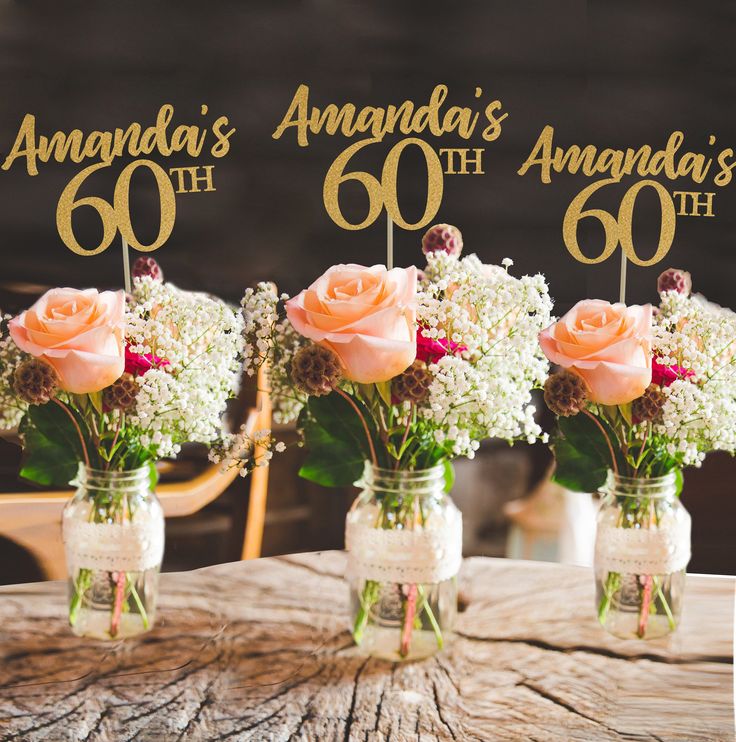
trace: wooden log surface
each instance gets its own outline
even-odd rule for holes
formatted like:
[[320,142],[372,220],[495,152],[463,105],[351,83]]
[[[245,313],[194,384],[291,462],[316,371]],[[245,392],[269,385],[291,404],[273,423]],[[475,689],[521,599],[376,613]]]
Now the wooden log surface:
[[426,661],[401,665],[360,656],[348,633],[348,588],[342,578],[345,557],[340,551],[257,560],[162,576],[158,624],[152,632],[131,641],[106,643],[75,638],[65,626],[66,584],[57,582],[0,588],[0,740],[59,740],[479,740],[594,742],[601,740],[651,740],[655,742],[715,742],[734,739],[732,667],[734,579],[689,575],[682,626],[671,638],[650,642],[624,641],[608,636],[594,620],[591,570],[550,564],[477,558],[465,560],[460,583],[464,610],[459,615],[456,636],[444,653]]

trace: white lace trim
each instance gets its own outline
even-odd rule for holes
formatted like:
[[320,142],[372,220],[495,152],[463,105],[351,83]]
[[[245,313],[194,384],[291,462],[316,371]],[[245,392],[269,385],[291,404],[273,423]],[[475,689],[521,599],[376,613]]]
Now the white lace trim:
[[107,571],[143,571],[161,565],[164,549],[164,519],[162,514],[148,516],[142,520],[125,524],[104,524],[81,521],[68,517],[63,518],[62,531],[68,570],[72,571],[83,568]]
[[684,569],[690,560],[691,554],[690,532],[691,522],[688,514],[676,523],[663,527],[647,529],[626,528],[616,527],[610,524],[599,524],[597,532],[595,552],[596,569],[625,574],[664,575]]
[[346,520],[346,532],[345,536],[348,559],[347,575],[349,579],[367,579],[388,583],[413,584],[426,584],[437,583],[454,577],[459,571],[462,560],[462,515],[454,505],[448,504],[443,517],[433,516],[425,527],[412,530],[400,530],[375,528],[356,520],[356,513],[349,513]]

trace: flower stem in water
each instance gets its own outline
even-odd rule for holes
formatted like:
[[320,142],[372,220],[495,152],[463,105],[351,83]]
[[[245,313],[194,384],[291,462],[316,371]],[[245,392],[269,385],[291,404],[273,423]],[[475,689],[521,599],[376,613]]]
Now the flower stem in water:
[[614,593],[620,588],[620,574],[613,572],[609,572],[604,585],[604,593],[601,599],[598,610],[598,618],[601,625],[605,625],[606,618],[611,605]]
[[71,626],[75,625],[78,619],[80,609],[84,598],[84,594],[89,588],[91,580],[91,570],[84,568],[79,570],[76,580],[74,582],[74,594],[70,603],[69,610],[69,622]]
[[128,577],[128,586],[131,594],[137,606],[142,619],[143,625],[146,630],[149,628],[149,620],[146,611],[137,591],[133,580]]
[[120,570],[117,575],[115,591],[114,605],[111,617],[110,632],[110,637],[116,637],[119,629],[126,582],[126,573]]
[[353,636],[355,643],[359,645],[362,641],[364,632],[368,621],[370,610],[378,599],[380,591],[380,587],[379,583],[373,580],[367,580],[363,588],[360,600],[360,608],[357,614],[353,630]]
[[661,583],[658,577],[654,578],[655,594],[655,599],[658,597],[667,617],[669,626],[673,632],[676,628],[676,623],[670,607],[663,592]]
[[409,653],[416,612],[417,588],[417,584],[412,584],[401,588],[406,597],[404,604],[404,621],[401,636],[399,653],[402,657],[406,657]]
[[652,588],[652,575],[644,575],[639,578],[643,585],[637,633],[640,639],[645,637],[649,616]]
[[439,625],[430,606],[429,601],[426,597],[423,586],[418,585],[418,592],[423,601],[423,607],[427,615],[429,621],[433,628],[439,650],[443,648],[444,644],[442,633]]

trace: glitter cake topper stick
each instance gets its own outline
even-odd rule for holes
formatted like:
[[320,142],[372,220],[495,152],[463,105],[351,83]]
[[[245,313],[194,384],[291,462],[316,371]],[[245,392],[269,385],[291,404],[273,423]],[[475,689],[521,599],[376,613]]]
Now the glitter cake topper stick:
[[393,268],[393,222],[391,216],[387,214],[387,261],[386,266],[389,271]]
[[621,249],[621,263],[620,286],[620,302],[625,304],[626,290],[626,282],[627,260],[625,252]]
[[132,290],[129,259],[129,253],[127,241],[121,235],[122,245],[123,268],[124,274],[124,280],[125,290],[127,294],[131,294]]

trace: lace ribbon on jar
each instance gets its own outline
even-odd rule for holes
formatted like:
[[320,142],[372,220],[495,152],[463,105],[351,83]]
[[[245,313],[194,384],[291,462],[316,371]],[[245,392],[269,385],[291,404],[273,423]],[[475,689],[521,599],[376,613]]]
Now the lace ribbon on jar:
[[105,571],[141,572],[160,565],[163,557],[164,547],[164,518],[147,518],[143,520],[124,524],[94,523],[80,521],[64,517],[63,522],[63,537],[68,570],[89,569]]
[[348,554],[347,577],[386,583],[415,584],[425,584],[438,583],[456,576],[462,563],[462,515],[455,505],[448,507],[444,517],[431,519],[425,526],[414,529],[390,529],[374,528],[362,523],[353,522],[348,516],[345,535]]
[[599,524],[596,538],[595,559],[598,568],[623,574],[665,575],[685,569],[691,557],[690,530],[690,516],[686,514],[681,520],[671,525],[662,525],[652,528],[629,528],[617,527],[607,524]]

